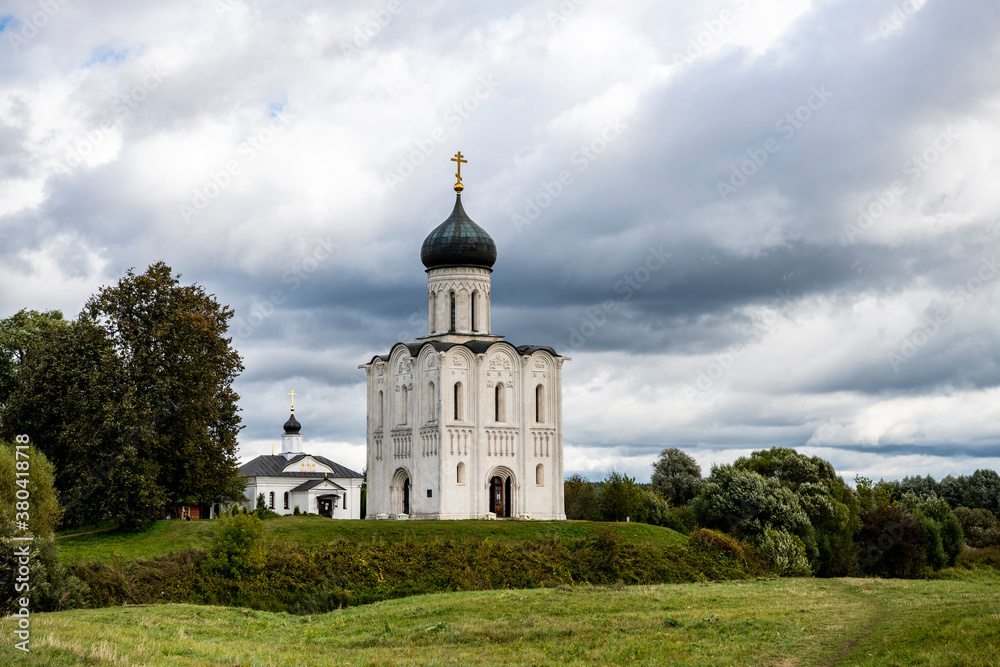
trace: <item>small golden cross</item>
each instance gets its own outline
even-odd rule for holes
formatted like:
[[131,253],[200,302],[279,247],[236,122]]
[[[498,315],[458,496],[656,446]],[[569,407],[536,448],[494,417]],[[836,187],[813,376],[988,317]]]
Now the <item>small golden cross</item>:
[[457,171],[456,175],[457,181],[454,187],[455,191],[460,193],[464,188],[461,183],[462,182],[462,178],[460,174],[461,170],[461,163],[467,163],[468,161],[464,159],[460,151],[450,160],[457,163]]
[[294,398],[297,393],[292,390],[289,394],[291,397],[291,411],[294,412]]

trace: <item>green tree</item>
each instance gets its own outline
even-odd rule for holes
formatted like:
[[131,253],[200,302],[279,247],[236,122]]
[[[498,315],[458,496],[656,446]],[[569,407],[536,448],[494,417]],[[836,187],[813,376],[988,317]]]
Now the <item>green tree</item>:
[[699,493],[704,483],[701,474],[701,469],[694,458],[677,448],[667,448],[661,452],[656,462],[652,464],[653,470],[651,481],[652,488],[672,504],[678,506],[690,503]]
[[636,518],[642,507],[641,500],[641,491],[635,482],[635,478],[630,478],[627,474],[619,473],[612,469],[602,483],[598,503],[602,521],[624,521],[628,518]]
[[701,493],[695,500],[693,505],[699,526],[719,530],[752,542],[766,533],[768,529],[780,531],[799,537],[805,546],[810,562],[815,562],[818,556],[814,529],[796,494],[774,477],[765,477],[756,472],[729,465],[715,465]]
[[733,464],[734,468],[754,471],[763,476],[777,480],[781,485],[795,493],[815,532],[817,555],[810,560],[818,576],[846,576],[854,572],[856,549],[853,535],[860,529],[860,509],[855,494],[827,461],[819,457],[809,457],[789,448],[774,448],[752,452],[750,457],[741,457]]
[[85,306],[80,319],[103,327],[121,364],[122,377],[141,428],[136,446],[142,458],[151,461],[148,472],[155,475],[157,484],[175,501],[215,501],[228,493],[237,474],[236,455],[237,435],[241,427],[233,381],[244,368],[226,333],[233,310],[220,304],[199,285],[182,286],[167,264],[160,262],[151,265],[143,275],[130,271],[115,285],[101,289]]
[[39,449],[29,443],[27,449],[16,450],[14,443],[0,442],[0,532],[6,535],[14,534],[19,491],[28,498],[24,499],[29,505],[27,524],[28,530],[35,538],[51,538],[58,525],[62,514],[54,484],[53,466]]
[[968,546],[975,548],[981,548],[993,546],[1000,546],[1000,521],[990,512],[981,508],[973,508],[959,507],[954,509],[954,514],[963,529],[964,540]]
[[598,497],[594,484],[585,479],[579,474],[575,474],[564,480],[564,500],[566,517],[570,520],[583,520],[596,521],[600,519],[600,511],[598,505]]
[[43,312],[23,309],[12,316],[0,321],[0,408],[19,387],[18,369],[31,352],[43,344],[48,334],[58,328],[67,324],[61,312],[56,310]]

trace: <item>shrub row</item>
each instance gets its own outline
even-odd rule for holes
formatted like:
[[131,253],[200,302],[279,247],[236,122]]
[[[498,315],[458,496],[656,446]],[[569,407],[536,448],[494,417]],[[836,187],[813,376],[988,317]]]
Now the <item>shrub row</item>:
[[616,531],[606,530],[593,537],[571,540],[555,538],[510,544],[483,540],[387,543],[334,542],[317,549],[305,550],[294,543],[271,547],[260,570],[244,572],[240,579],[220,572],[203,551],[180,552],[148,561],[77,564],[70,567],[89,587],[90,606],[168,602],[231,605],[271,611],[298,613],[320,613],[341,607],[418,594],[450,591],[549,587],[566,584],[644,584],[751,578],[771,574],[751,546],[721,535],[733,544],[714,544],[711,538],[697,540],[692,545],[662,548],[643,544],[628,544]]

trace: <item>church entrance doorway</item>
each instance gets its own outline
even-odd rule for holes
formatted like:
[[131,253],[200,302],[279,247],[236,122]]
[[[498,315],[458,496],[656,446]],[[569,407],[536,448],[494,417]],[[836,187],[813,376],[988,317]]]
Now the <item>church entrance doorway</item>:
[[403,486],[402,509],[402,514],[409,514],[410,498],[410,481],[408,477],[404,482]]
[[511,516],[510,508],[511,484],[509,476],[505,479],[498,476],[491,477],[490,488],[490,506],[488,511],[493,512],[499,518],[507,518]]
[[318,513],[322,516],[329,518],[332,518],[333,501],[331,497],[326,496],[322,496],[317,498]]

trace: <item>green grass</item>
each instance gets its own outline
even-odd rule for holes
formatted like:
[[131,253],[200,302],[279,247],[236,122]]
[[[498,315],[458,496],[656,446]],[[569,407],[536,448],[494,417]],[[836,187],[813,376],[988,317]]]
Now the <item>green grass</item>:
[[[911,581],[866,579],[798,579],[629,587],[580,587],[434,594],[384,602],[308,617],[226,608],[179,605],[83,610],[32,616],[32,653],[23,655],[6,642],[0,650],[0,663],[35,665],[330,665],[546,664],[849,665],[1000,665],[1000,577],[983,573],[960,580]],[[0,632],[10,638],[14,619],[3,619]]]
[[[266,539],[270,544],[295,541],[303,548],[316,547],[336,540],[401,542],[409,538],[421,540],[458,540],[487,538],[501,542],[517,542],[558,535],[563,539],[589,537],[605,525],[612,525],[629,543],[644,543],[660,546],[683,544],[686,536],[668,529],[639,523],[608,524],[589,522],[480,521],[337,521],[315,516],[288,516],[265,521]],[[60,557],[64,562],[107,560],[116,555],[127,561],[153,557],[172,552],[208,547],[218,522],[209,520],[193,521],[172,520],[155,522],[149,530],[138,533],[105,532],[61,538],[58,542]]]

